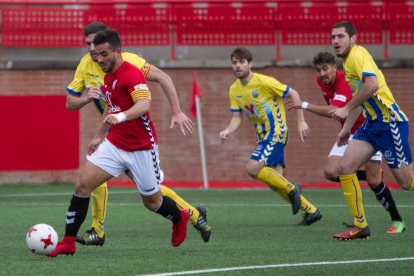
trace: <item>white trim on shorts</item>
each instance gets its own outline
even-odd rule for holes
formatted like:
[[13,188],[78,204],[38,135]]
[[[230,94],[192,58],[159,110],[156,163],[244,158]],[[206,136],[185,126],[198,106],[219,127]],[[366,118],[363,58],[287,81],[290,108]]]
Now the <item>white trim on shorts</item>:
[[115,177],[117,177],[127,169],[131,172],[134,181],[140,193],[147,196],[154,194],[160,190],[160,184],[163,179],[163,172],[160,171],[159,164],[158,147],[156,147],[152,150],[147,150],[127,152],[118,148],[105,138],[104,140],[95,152],[91,155],[87,156],[87,160],[108,173]]
[[[336,142],[335,142],[328,156],[328,158],[332,156],[336,156],[343,157],[346,150],[348,146],[348,144],[342,146],[338,146]],[[377,151],[370,159],[370,161],[377,161],[382,162],[382,153],[379,151]],[[351,135],[348,141],[349,142],[353,137],[353,135]]]

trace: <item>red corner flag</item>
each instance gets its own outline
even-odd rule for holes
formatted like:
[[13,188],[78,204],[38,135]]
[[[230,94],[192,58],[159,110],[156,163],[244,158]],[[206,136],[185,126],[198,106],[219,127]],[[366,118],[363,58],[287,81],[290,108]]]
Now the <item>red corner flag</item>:
[[197,77],[197,73],[194,69],[193,74],[193,84],[192,88],[191,105],[190,109],[192,117],[197,117],[196,100],[196,96],[201,97],[201,91],[198,82]]

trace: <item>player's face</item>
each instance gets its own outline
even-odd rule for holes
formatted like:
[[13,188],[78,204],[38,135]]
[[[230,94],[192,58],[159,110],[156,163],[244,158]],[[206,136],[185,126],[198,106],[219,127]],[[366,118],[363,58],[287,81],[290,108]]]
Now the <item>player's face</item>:
[[329,87],[330,86],[334,83],[336,76],[336,72],[337,70],[336,65],[326,63],[322,64],[319,64],[314,67],[319,75],[320,80],[327,86]]
[[245,59],[241,59],[234,57],[232,57],[232,69],[235,76],[240,79],[243,79],[249,76],[250,72],[251,64],[251,62],[249,62]]
[[98,45],[97,44],[95,48],[95,52],[97,59],[97,61],[99,65],[105,73],[113,73],[117,68],[119,64],[118,62],[117,64],[117,58],[118,50],[114,50],[110,45],[108,42]]
[[342,58],[347,56],[351,49],[354,45],[356,40],[356,36],[355,35],[351,37],[349,35],[345,30],[345,27],[341,27],[339,28],[334,28],[331,35],[332,41],[332,45],[333,45],[336,56],[340,57]]
[[96,34],[90,34],[85,38],[86,46],[87,44],[88,51],[92,59],[96,62],[97,62],[97,56],[95,52],[95,47],[93,43],[93,40]]

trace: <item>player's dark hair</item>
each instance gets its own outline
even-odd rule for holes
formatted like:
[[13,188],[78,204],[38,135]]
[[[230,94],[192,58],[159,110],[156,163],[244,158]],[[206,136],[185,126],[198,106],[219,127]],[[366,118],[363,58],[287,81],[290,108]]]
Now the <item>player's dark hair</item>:
[[94,21],[92,22],[83,28],[84,33],[85,37],[86,37],[91,34],[95,34],[99,32],[100,31],[106,30],[108,28],[104,23],[96,21]]
[[112,29],[105,29],[107,30],[99,31],[95,36],[93,42],[96,45],[100,45],[105,43],[109,43],[111,47],[115,50],[118,48],[121,48],[121,42],[117,31]]
[[328,64],[335,65],[335,56],[328,52],[319,52],[313,59],[313,64],[316,68],[317,65],[325,64]]
[[348,21],[342,21],[337,23],[336,23],[333,28],[339,28],[344,27],[346,32],[347,34],[348,32],[349,37],[353,37],[352,36],[357,34],[356,28],[354,24]]
[[245,59],[249,62],[251,62],[253,58],[252,54],[248,49],[244,48],[238,48],[234,49],[230,57],[232,61],[233,57],[240,59],[240,60]]

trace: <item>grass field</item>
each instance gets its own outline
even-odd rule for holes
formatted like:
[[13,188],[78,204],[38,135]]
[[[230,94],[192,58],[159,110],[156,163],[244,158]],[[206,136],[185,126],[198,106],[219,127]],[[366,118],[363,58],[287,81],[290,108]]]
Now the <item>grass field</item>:
[[[414,275],[414,194],[397,190],[392,191],[407,226],[407,231],[400,235],[390,235],[385,233],[390,224],[390,217],[376,201],[372,192],[364,188],[365,209],[372,234],[371,239],[343,242],[332,239],[332,234],[343,230],[342,222],[352,222],[340,189],[305,189],[302,193],[321,209],[324,216],[322,220],[311,226],[295,226],[301,219],[300,215],[293,216],[289,205],[269,190],[207,190],[175,189],[179,194],[193,204],[207,206],[209,223],[213,226],[210,243],[204,243],[197,232],[190,226],[187,240],[178,249],[170,246],[171,223],[161,217],[146,210],[143,206],[135,189],[127,188],[110,188],[106,225],[106,241],[103,247],[90,247],[78,246],[75,255],[49,258],[32,254],[27,248],[25,242],[26,231],[34,224],[47,223],[55,227],[60,237],[63,236],[66,211],[73,189],[71,184],[55,184],[51,185],[0,185],[0,231],[1,235],[0,258],[0,275],[138,275],[180,272],[176,274],[250,275]],[[82,233],[90,224],[90,211],[88,217],[81,229]]]

